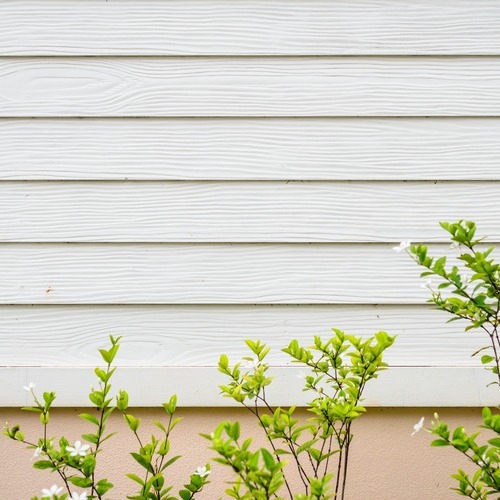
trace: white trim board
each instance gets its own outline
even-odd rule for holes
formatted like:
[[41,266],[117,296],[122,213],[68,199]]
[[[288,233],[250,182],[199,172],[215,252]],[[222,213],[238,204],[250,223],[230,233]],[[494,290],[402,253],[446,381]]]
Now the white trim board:
[[[372,407],[469,407],[498,405],[498,387],[486,385],[493,380],[491,373],[482,368],[460,367],[393,367],[380,374],[379,379],[371,381],[367,387],[364,405]],[[157,368],[138,367],[134,368],[118,368],[113,381],[114,390],[122,388],[129,392],[131,406],[142,407],[158,406],[173,394],[178,394],[179,407],[219,407],[238,406],[231,399],[221,397],[218,385],[226,382],[225,377],[219,373],[215,367],[169,367]],[[91,368],[0,367],[1,406],[14,407],[29,405],[31,401],[30,396],[21,387],[32,381],[36,383],[36,391],[53,390],[57,395],[55,407],[90,406],[86,396],[91,385],[96,385],[96,378]],[[308,395],[300,390],[301,382],[298,376],[304,369],[299,367],[272,367],[268,373],[276,378],[267,392],[272,405],[305,405],[308,400]]]

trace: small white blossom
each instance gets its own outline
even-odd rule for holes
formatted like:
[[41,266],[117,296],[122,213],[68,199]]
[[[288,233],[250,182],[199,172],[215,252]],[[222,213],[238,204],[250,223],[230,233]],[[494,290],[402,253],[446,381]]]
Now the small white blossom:
[[392,249],[398,253],[399,253],[404,250],[405,250],[411,246],[411,242],[406,240],[400,243],[399,246],[395,247]]
[[254,358],[250,358],[252,359],[247,359],[242,362],[240,366],[243,368],[255,369],[259,367],[259,361]]
[[26,386],[23,386],[23,389],[28,392],[32,392],[36,386],[36,383],[32,382],[28,382],[30,383]]
[[32,456],[32,460],[33,459],[39,458],[42,453],[42,449],[41,447],[37,447],[34,452]]
[[489,460],[485,452],[481,457],[481,459],[477,461],[477,464],[481,467],[487,467],[489,463]]
[[73,500],[87,500],[87,491],[86,493],[85,491],[80,494],[76,493],[78,492],[73,492],[71,498]]
[[418,432],[423,428],[425,418],[423,416],[413,427],[414,430],[412,434],[411,434],[412,436]]
[[433,285],[434,284],[432,278],[431,280],[430,278],[426,280],[427,281],[419,286],[422,288],[431,288]]
[[50,489],[42,489],[42,498],[47,498],[51,499],[53,496],[58,495],[63,491],[63,487],[59,487],[55,484],[50,487]]
[[76,457],[78,456],[85,457],[90,448],[91,447],[87,444],[82,444],[80,440],[76,441],[74,447],[68,446],[67,445],[66,449],[70,454],[70,456]]
[[195,472],[194,473],[194,474],[199,476],[202,478],[208,476],[211,472],[211,470],[209,470],[204,466],[200,467],[197,467]]

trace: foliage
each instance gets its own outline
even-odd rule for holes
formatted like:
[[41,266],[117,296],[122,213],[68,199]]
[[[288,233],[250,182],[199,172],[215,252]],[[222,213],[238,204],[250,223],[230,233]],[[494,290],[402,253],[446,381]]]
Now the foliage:
[[[35,384],[31,383],[23,388],[33,395],[34,405],[22,409],[39,414],[40,420],[43,427],[43,435],[35,442],[26,440],[19,425],[5,427],[4,434],[10,438],[25,444],[30,448],[35,450],[33,457],[38,459],[32,464],[35,469],[45,469],[58,474],[65,487],[53,486],[42,491],[42,499],[65,500],[69,498],[76,500],[97,499],[104,499],[113,486],[106,478],[99,479],[96,472],[98,455],[102,444],[115,434],[106,432],[109,416],[117,409],[121,411],[127,424],[136,437],[140,447],[138,451],[130,454],[144,470],[144,478],[132,473],[126,475],[140,485],[139,492],[127,497],[132,500],[178,500],[169,494],[173,486],[165,486],[165,470],[180,457],[167,458],[170,447],[170,433],[180,419],[173,418],[176,407],[175,395],[163,407],[168,417],[167,426],[158,421],[152,423],[162,431],[162,438],[152,435],[150,442],[143,442],[137,432],[141,421],[128,412],[128,394],[121,390],[116,398],[116,406],[112,404],[113,399],[110,395],[111,386],[110,381],[117,367],[111,367],[119,348],[120,337],[110,336],[111,345],[109,349],[99,349],[99,353],[106,364],[105,368],[96,368],[95,373],[98,379],[98,389],[91,389],[89,399],[95,408],[95,412],[78,415],[93,427],[92,431],[81,436],[89,445],[77,440],[72,447],[67,438],[62,437],[57,440],[48,435],[51,407],[57,395],[53,392],[44,392],[41,401],[35,394]],[[179,493],[179,497],[183,500],[192,499],[208,481],[209,466],[198,469]],[[74,487],[85,490],[78,493]],[[31,500],[39,500],[36,496]]]
[[[462,265],[448,265],[446,256],[437,258],[429,256],[427,246],[422,244],[409,246],[409,253],[416,263],[426,269],[420,276],[437,279],[437,287],[432,279],[428,279],[426,285],[431,291],[429,302],[435,304],[437,308],[453,315],[449,321],[465,320],[469,323],[465,331],[483,332],[489,343],[471,355],[475,356],[481,353],[481,363],[495,375],[492,384],[500,385],[500,342],[498,330],[500,322],[500,265],[491,257],[494,247],[484,248],[479,244],[484,238],[476,238],[476,226],[473,222],[460,220],[456,223],[441,223],[442,227],[450,234],[453,248],[458,249],[458,259]],[[432,446],[452,446],[475,464],[476,470],[472,475],[460,470],[452,476],[458,481],[457,493],[475,499],[485,499],[490,495],[500,493],[500,415],[487,408],[483,408],[483,428],[488,429],[493,435],[486,443],[478,444],[477,439],[479,432],[468,434],[462,426],[450,431],[446,423],[442,422],[437,414],[430,432],[438,437],[432,442]]]
[[[296,407],[286,408],[271,408],[266,395],[266,388],[273,382],[268,373],[269,365],[264,361],[271,348],[258,341],[245,341],[252,354],[231,367],[226,354],[220,357],[219,370],[229,378],[228,384],[220,387],[224,395],[233,399],[247,408],[255,416],[267,439],[269,447],[251,451],[252,438],[241,442],[239,422],[222,422],[211,435],[205,435],[218,455],[216,461],[231,468],[236,476],[233,486],[225,491],[230,497],[238,499],[265,499],[277,496],[282,485],[290,498],[297,500],[315,500],[333,498],[344,498],[347,478],[349,450],[353,437],[352,422],[366,411],[361,404],[363,392],[368,381],[378,377],[379,372],[387,366],[382,359],[383,353],[395,340],[384,332],[377,333],[374,337],[364,340],[335,329],[332,337],[326,341],[316,336],[312,347],[305,348],[300,346],[297,340],[293,340],[283,351],[289,355],[295,363],[302,364],[309,369],[309,374],[304,377],[304,390],[312,394],[312,400],[307,406],[313,417],[304,421],[296,417]],[[302,485],[303,492],[293,492],[285,470],[286,457],[294,463]],[[334,462],[336,474],[330,473]]]

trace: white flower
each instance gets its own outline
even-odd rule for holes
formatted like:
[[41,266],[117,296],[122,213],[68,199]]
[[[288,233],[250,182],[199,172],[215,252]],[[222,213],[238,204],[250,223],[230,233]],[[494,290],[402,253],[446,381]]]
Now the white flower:
[[425,418],[423,416],[413,427],[414,430],[412,434],[411,434],[412,436],[418,432],[423,428]]
[[243,361],[240,366],[243,368],[255,369],[259,367],[259,361],[253,358],[251,358]]
[[411,242],[406,240],[400,243],[399,246],[395,247],[392,249],[398,253],[399,253],[404,250],[405,250],[411,246]]
[[23,389],[28,392],[32,392],[35,387],[36,387],[36,383],[32,382],[28,382],[30,383],[26,386],[23,386]]
[[76,457],[78,456],[85,457],[90,447],[88,444],[82,444],[80,440],[76,441],[74,447],[68,446],[67,445],[66,449],[70,454],[70,456]]
[[485,452],[481,457],[482,458],[478,460],[477,463],[480,467],[487,467],[489,464],[489,460]]
[[431,288],[433,285],[433,280],[429,278],[429,279],[425,280],[427,281],[419,286],[422,288]]
[[42,453],[42,449],[41,447],[37,447],[34,452],[32,456],[32,460],[33,459],[40,457],[41,453]]
[[51,498],[55,495],[58,495],[62,492],[63,488],[59,487],[55,484],[50,487],[50,489],[42,489],[42,498]]
[[87,491],[86,493],[85,491],[80,494],[76,493],[78,492],[73,492],[71,498],[73,500],[87,500]]
[[204,466],[200,467],[197,467],[195,472],[194,473],[194,474],[199,476],[202,478],[207,476],[212,472],[209,470]]

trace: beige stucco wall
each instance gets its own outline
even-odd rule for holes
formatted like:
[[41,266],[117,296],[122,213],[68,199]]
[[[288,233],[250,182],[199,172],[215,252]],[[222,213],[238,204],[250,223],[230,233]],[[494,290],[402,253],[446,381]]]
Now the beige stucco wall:
[[[447,448],[429,448],[431,436],[423,432],[411,437],[412,426],[424,414],[430,421],[434,410],[426,408],[371,408],[366,416],[359,420],[355,429],[356,437],[353,446],[350,467],[348,500],[372,499],[383,500],[443,500],[456,498],[455,493],[449,489],[454,483],[449,476],[458,466],[466,469],[467,465],[457,453]],[[258,435],[260,430],[254,426],[250,415],[238,409],[180,409],[178,413],[183,418],[174,435],[173,451],[183,454],[183,458],[172,470],[172,480],[178,486],[195,467],[206,463],[214,454],[206,448],[207,442],[199,436],[199,432],[211,432],[219,421],[226,419],[239,419],[242,423],[244,433]],[[57,482],[57,477],[46,472],[32,469],[30,462],[32,452],[5,438],[0,440],[1,490],[1,500],[23,500],[40,493],[41,488]],[[134,471],[134,463],[128,454],[136,446],[119,415],[113,415],[109,429],[120,433],[107,443],[102,459],[101,474],[116,484],[109,500],[121,500],[131,493],[130,488],[134,483],[123,477],[124,473]],[[86,423],[77,418],[78,409],[65,409],[54,412],[50,435],[58,435],[62,432],[71,440],[77,439],[86,427]],[[471,430],[480,421],[480,410],[475,408],[439,409],[440,416],[451,424],[462,425]],[[0,413],[1,420],[21,423],[29,438],[37,435],[37,419],[33,415],[14,409],[2,409]],[[221,496],[224,481],[228,479],[227,470],[213,463],[212,484],[204,490],[199,499],[216,499]],[[146,421],[156,418],[162,418],[162,412],[150,409],[141,409],[134,413]],[[148,435],[148,430],[144,424],[143,432]]]

